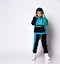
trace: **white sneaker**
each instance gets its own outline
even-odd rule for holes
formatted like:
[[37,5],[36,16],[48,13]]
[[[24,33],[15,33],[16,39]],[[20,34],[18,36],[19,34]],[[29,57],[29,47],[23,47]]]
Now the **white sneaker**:
[[33,55],[32,60],[36,60],[36,53],[33,53]]
[[45,53],[45,59],[51,60],[51,59],[48,54],[49,53]]

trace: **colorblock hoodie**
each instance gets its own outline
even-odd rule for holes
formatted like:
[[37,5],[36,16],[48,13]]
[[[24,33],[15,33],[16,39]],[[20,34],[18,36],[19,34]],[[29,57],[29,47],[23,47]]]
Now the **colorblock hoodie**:
[[[37,17],[33,17],[33,19],[31,23],[33,26],[34,24],[34,33],[37,34],[46,34],[47,33],[46,28],[47,25],[48,27],[48,21],[46,17],[41,17],[35,16]],[[37,25],[38,26],[43,26],[45,28],[43,29],[42,30],[41,32],[40,30],[42,29],[38,27],[36,30]],[[43,30],[44,30],[45,31],[43,31]],[[35,31],[36,31],[36,32],[35,33]]]

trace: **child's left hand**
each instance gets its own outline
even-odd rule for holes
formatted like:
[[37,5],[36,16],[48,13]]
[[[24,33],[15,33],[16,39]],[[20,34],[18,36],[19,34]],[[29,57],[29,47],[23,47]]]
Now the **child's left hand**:
[[43,14],[43,17],[45,17],[45,14]]

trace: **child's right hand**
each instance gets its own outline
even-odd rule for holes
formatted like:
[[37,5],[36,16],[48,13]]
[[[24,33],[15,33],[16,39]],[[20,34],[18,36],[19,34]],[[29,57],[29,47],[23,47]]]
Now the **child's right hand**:
[[34,14],[34,17],[36,17],[36,14]]

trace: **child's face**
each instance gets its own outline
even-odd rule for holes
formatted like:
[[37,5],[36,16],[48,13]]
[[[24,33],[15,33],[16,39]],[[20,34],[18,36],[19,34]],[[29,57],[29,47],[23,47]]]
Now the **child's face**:
[[43,15],[41,11],[37,11],[37,14],[35,14],[39,17],[42,17]]

